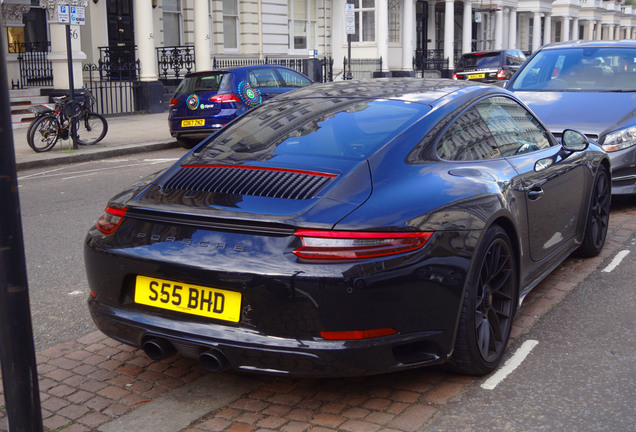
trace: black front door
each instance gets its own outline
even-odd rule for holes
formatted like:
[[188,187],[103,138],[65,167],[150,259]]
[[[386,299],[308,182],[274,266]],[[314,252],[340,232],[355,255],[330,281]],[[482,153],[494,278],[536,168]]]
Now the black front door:
[[133,17],[133,7],[132,0],[108,0],[107,5],[107,13],[108,39],[109,39],[107,60],[110,65],[110,75],[111,79],[136,79],[134,32]]

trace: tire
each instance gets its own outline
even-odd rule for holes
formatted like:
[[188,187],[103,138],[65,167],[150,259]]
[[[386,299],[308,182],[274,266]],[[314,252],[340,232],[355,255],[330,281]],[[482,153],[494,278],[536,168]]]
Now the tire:
[[93,112],[89,112],[78,119],[76,127],[77,131],[77,143],[81,145],[94,145],[104,138],[108,130],[108,125],[106,119],[99,114]]
[[59,137],[59,124],[55,115],[45,115],[35,120],[27,131],[27,141],[30,147],[36,152],[43,152],[51,150],[55,145]]
[[177,143],[183,148],[187,149],[191,149],[195,146],[200,142],[200,140],[185,138],[177,138]]
[[589,258],[597,256],[603,248],[607,235],[609,223],[611,200],[611,195],[610,176],[607,168],[601,166],[596,176],[593,187],[589,206],[583,241],[581,245],[575,250],[574,255],[585,258]]
[[447,366],[452,371],[465,374],[479,376],[488,374],[500,364],[507,346],[518,303],[518,289],[517,262],[514,250],[507,234],[501,227],[495,225],[487,230],[478,248],[473,268],[470,275],[467,290],[463,301],[454,352]]

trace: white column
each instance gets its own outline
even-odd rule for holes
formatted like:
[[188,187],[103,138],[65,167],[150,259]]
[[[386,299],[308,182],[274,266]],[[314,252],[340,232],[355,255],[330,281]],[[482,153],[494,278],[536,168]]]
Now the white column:
[[509,32],[509,49],[517,49],[518,45],[517,38],[517,9],[511,7],[509,21],[510,19]]
[[596,26],[596,40],[602,40],[602,21],[598,21],[597,25]]
[[331,41],[332,45],[331,50],[334,61],[334,72],[342,67],[344,58],[347,54],[345,46],[347,39],[345,32],[345,20],[344,16],[345,12],[345,0],[333,0],[332,17],[332,33]]
[[540,48],[541,44],[541,14],[535,11],[533,18],[533,31],[532,50],[533,52]]
[[378,34],[377,32],[378,40],[378,53],[382,60],[382,72],[389,71],[388,64],[388,0],[377,0],[377,10]]
[[[66,41],[66,25],[52,22],[50,26],[51,48],[48,58],[51,62],[53,71],[53,87],[56,89],[65,90],[70,88],[68,65],[68,51]],[[73,85],[75,89],[82,88],[83,84],[82,69],[82,61],[86,59],[86,54],[81,51],[80,26],[70,26]]]
[[472,51],[472,3],[468,0],[464,0],[463,20],[462,37],[462,53],[467,53]]
[[564,17],[561,22],[562,28],[561,37],[561,41],[569,41],[570,39],[570,22],[571,18],[569,17]]
[[402,18],[403,22],[402,31],[402,70],[411,71],[413,70],[413,59],[415,51],[415,40],[414,42],[415,34],[416,6],[414,0],[404,0],[403,5]]
[[445,0],[445,8],[444,31],[444,58],[448,58],[448,65],[449,69],[454,69],[454,0]]
[[502,43],[502,49],[510,49],[509,43],[510,39],[510,8],[507,7],[503,9],[503,23],[502,32],[503,36]]
[[592,40],[594,39],[594,35],[595,21],[589,20],[588,19],[587,26],[587,33],[585,36],[585,40]]
[[545,14],[544,25],[544,31],[543,44],[547,44],[551,43],[551,16],[549,13]]
[[195,42],[194,46],[195,52],[195,67],[196,71],[202,71],[209,70],[211,66],[210,58],[211,56],[211,41],[209,21],[209,2],[207,1],[194,1],[194,30]]
[[436,32],[435,13],[435,8],[436,0],[430,0],[426,3],[428,3],[428,14],[427,29],[429,44],[427,45],[429,50],[437,50]]
[[580,39],[579,28],[580,24],[579,23],[579,18],[575,18],[573,19],[572,30],[572,40],[574,40],[575,41]]
[[620,40],[621,38],[621,27],[620,25],[616,25],[615,31],[615,35],[614,39],[616,40]]
[[152,13],[153,12],[151,0],[134,0],[134,24],[137,35],[137,49],[140,65],[140,81],[158,81],[157,73],[156,56],[153,27],[153,20],[148,18],[153,16]]
[[499,50],[503,49],[503,10],[501,7],[496,10],[495,15],[495,47],[494,45],[495,50]]

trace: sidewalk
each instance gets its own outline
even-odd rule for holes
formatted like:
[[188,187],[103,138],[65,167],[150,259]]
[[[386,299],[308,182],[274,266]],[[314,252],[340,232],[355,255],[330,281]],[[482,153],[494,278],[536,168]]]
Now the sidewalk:
[[[106,432],[134,431],[139,432],[241,432],[274,431],[290,432],[361,431],[405,432],[425,430],[427,424],[447,403],[459,400],[467,387],[479,382],[483,379],[443,373],[434,367],[372,377],[316,380],[232,373],[209,374],[194,360],[176,356],[160,361],[152,361],[141,351],[120,343],[95,330],[77,339],[39,351],[37,357],[43,423],[46,431],[83,432],[93,431]],[[28,147],[25,139],[26,129],[13,131],[18,169],[22,169],[176,146],[168,131],[166,113],[109,118],[109,131],[103,143],[71,152],[56,147],[50,152],[37,154]],[[612,212],[606,245],[600,256],[590,259],[569,258],[530,293],[516,317],[512,333],[513,343],[527,333],[537,321],[590,274],[615,255],[636,231],[636,210],[630,205]],[[2,383],[0,378],[0,432],[9,430]]]
[[96,145],[88,146],[81,146],[76,150],[72,150],[72,142],[68,140],[59,140],[51,151],[41,153],[37,153],[28,146],[26,139],[27,128],[13,129],[13,135],[16,163],[18,171],[31,168],[99,159],[139,152],[143,152],[177,146],[176,140],[170,136],[167,119],[168,113],[158,114],[137,114],[122,116],[107,117],[108,131],[104,139]]

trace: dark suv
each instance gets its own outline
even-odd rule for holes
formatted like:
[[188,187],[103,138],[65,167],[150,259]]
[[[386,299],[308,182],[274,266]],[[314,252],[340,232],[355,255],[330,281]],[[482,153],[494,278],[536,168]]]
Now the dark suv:
[[514,74],[525,61],[526,57],[522,51],[518,50],[499,50],[497,51],[474,52],[463,54],[457,63],[456,67],[453,74],[453,79],[477,81],[489,83],[500,83],[501,85],[511,78]]
[[220,70],[190,73],[186,75],[177,88],[170,102],[169,122],[171,134],[184,148],[190,148],[249,109],[279,94],[309,85],[313,83],[308,77],[290,68],[274,65],[260,65],[231,68]]

